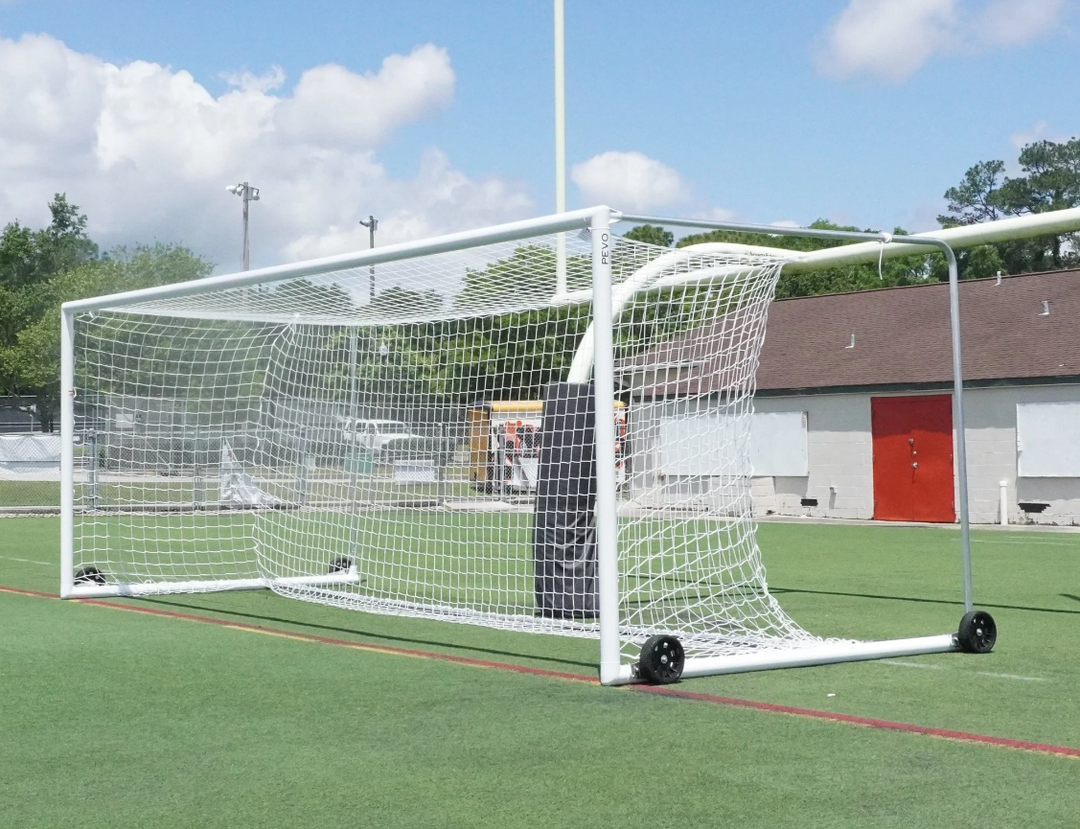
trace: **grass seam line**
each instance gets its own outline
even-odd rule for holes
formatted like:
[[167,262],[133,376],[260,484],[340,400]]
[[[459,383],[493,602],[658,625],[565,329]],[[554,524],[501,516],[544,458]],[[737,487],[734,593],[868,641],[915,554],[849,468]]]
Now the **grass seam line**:
[[[952,741],[1080,759],[1080,749],[886,720],[694,692],[668,686],[630,685],[626,690],[670,698],[792,716],[801,718],[939,738]],[[436,660],[462,665],[590,684],[598,684],[598,678],[583,675],[428,651],[373,644],[260,626],[207,616],[137,606],[97,599],[73,599],[77,603],[153,616],[214,625],[243,632],[257,633],[297,641],[331,645],[379,654]],[[31,597],[60,600],[56,594],[0,586],[0,592]]]

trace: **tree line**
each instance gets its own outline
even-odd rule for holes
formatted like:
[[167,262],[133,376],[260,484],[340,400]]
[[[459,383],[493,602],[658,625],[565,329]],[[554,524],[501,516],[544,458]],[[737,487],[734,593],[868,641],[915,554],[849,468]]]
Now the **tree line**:
[[213,266],[184,247],[168,244],[139,245],[132,248],[119,247],[103,253],[87,234],[87,217],[62,194],[57,194],[49,205],[51,220],[48,226],[36,231],[15,220],[7,224],[0,238],[0,394],[7,396],[7,403],[34,415],[44,431],[54,430],[59,413],[60,305],[66,301],[209,276]]
[[[947,212],[937,217],[940,226],[947,228],[1080,206],[1080,137],[1065,142],[1039,141],[1025,146],[1018,155],[1019,176],[1008,177],[1004,160],[981,161],[967,170],[959,184],[946,190]],[[876,264],[853,265],[808,273],[782,275],[777,290],[777,297],[796,297],[948,280],[947,266],[940,255],[890,260],[881,264],[881,272]],[[1001,242],[956,251],[960,279],[988,278],[998,273],[1015,274],[1080,267],[1079,233]],[[689,235],[678,240],[677,247],[706,242],[730,242],[806,251],[841,245],[841,241],[719,231]],[[664,228],[640,226],[626,234],[627,238],[671,247],[675,236]],[[839,225],[820,219],[809,227],[845,231],[877,232],[881,230]],[[907,235],[906,229],[893,228],[894,235]]]
[[[87,217],[61,193],[50,202],[50,225],[35,231],[16,220],[7,224],[0,239],[0,394],[33,413],[45,431],[55,427],[59,409],[59,307],[64,301],[206,277],[213,265],[180,245],[162,243],[101,251],[87,233]],[[464,399],[490,388],[514,388],[533,396],[564,369],[588,323],[587,310],[573,305],[500,314],[482,323],[456,320],[383,326],[369,347],[391,345],[389,358],[363,352],[358,381],[366,392],[397,387],[411,378],[414,386]],[[944,228],[1080,206],[1080,138],[1061,143],[1038,141],[1023,148],[1018,157],[1019,175],[1008,177],[1003,160],[981,161],[967,170],[959,184],[946,190],[947,212],[937,218]],[[781,275],[777,297],[794,297],[947,280],[945,263],[941,256],[929,255],[869,264],[839,267],[812,273]],[[956,251],[962,280],[1080,266],[1077,233],[998,243]],[[454,305],[462,310],[487,307],[501,290],[522,290],[522,274],[547,282],[554,271],[553,253],[547,248],[524,245],[506,260],[469,273]],[[667,247],[709,242],[730,242],[809,251],[845,243],[838,241],[716,231],[690,235],[677,240],[665,229],[644,224],[625,234],[630,239]],[[352,302],[341,287],[298,280],[281,285],[270,295],[250,298],[254,305],[313,298],[330,307]],[[411,307],[420,315],[441,305],[441,296],[392,285],[376,296],[368,312]],[[664,338],[664,319],[674,319],[685,297],[671,296],[665,309],[638,309],[631,325],[636,339]],[[164,335],[139,348],[160,353],[162,364],[188,359],[183,342]],[[326,366],[338,365],[347,346],[340,333],[329,336],[314,352]],[[285,390],[303,383],[302,376],[319,368],[299,365],[278,380]],[[573,287],[587,287],[588,262],[570,262]],[[864,229],[818,220],[811,227],[851,231]],[[347,377],[334,378],[332,388],[347,388]],[[528,342],[518,336],[523,327],[530,331]]]

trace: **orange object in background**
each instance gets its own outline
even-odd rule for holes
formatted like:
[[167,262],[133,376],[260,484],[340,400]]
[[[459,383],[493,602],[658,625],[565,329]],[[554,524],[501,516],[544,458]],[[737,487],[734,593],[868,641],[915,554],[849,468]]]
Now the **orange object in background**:
[[[541,401],[520,401],[481,402],[469,407],[466,413],[466,428],[470,453],[470,479],[478,490],[489,492],[521,478],[513,472],[514,464],[537,459],[539,452],[543,405]],[[615,401],[616,465],[620,484],[625,475],[626,407],[622,401]],[[517,488],[531,491],[533,487],[526,474],[525,486]]]

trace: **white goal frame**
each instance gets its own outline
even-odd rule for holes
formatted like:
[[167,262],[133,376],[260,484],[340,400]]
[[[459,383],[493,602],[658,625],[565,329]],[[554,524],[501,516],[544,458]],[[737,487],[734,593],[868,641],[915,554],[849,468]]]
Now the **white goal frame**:
[[[1080,229],[1080,210],[1063,211],[894,239],[890,234],[863,234],[625,215],[603,206],[345,255],[64,303],[61,313],[61,481],[60,596],[66,598],[148,595],[192,589],[192,584],[142,585],[76,583],[74,576],[75,317],[79,313],[194,295],[216,289],[237,288],[465,249],[488,243],[517,241],[541,234],[591,231],[593,320],[569,372],[571,381],[593,380],[596,412],[611,411],[615,403],[612,321],[645,282],[611,286],[612,223],[619,220],[864,241],[858,244],[801,254],[786,250],[786,271],[802,271],[940,250],[949,261],[954,377],[954,411],[958,442],[958,466],[965,605],[970,611],[972,600],[956,263],[950,248]],[[597,417],[595,439],[597,477],[595,511],[599,586],[600,678],[603,684],[614,685],[640,681],[636,666],[622,656],[619,611],[619,560],[617,546],[617,497],[615,427],[611,418]],[[792,650],[709,658],[688,658],[682,673],[684,677],[951,651],[959,649],[955,632],[930,636],[877,642],[828,642]],[[271,586],[266,579],[239,579],[197,583],[200,590],[258,589]],[[331,584],[355,578],[355,570],[335,574],[297,577],[303,583]],[[689,278],[700,282],[717,276],[704,270]]]

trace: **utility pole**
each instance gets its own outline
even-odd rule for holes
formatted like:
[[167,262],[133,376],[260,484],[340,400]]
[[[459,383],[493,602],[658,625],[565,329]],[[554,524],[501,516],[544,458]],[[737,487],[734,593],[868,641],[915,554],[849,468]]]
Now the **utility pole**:
[[[554,0],[554,52],[555,88],[555,212],[560,214],[566,212],[565,171],[565,85],[564,0]],[[556,238],[556,294],[564,294],[567,290],[567,266],[566,233],[561,231]]]
[[[360,220],[359,225],[369,228],[369,249],[373,249],[375,245],[375,235],[378,225],[378,220],[374,217],[370,215],[368,221]],[[374,265],[369,265],[369,301],[373,301],[375,296],[375,280]]]
[[247,271],[250,265],[249,244],[249,202],[260,200],[260,188],[253,187],[246,181],[239,184],[227,186],[227,190],[243,199],[243,252],[242,256],[243,270]]

